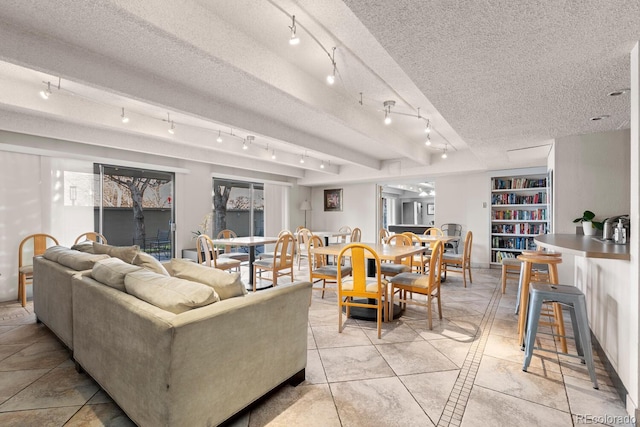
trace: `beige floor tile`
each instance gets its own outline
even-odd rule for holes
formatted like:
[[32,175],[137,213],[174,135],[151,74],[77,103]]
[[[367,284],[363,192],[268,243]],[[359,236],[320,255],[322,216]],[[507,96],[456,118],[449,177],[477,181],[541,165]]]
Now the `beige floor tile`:
[[521,399],[481,387],[473,386],[461,423],[461,427],[488,427],[538,426],[553,427],[567,427],[573,424],[569,413],[550,408],[530,401]]
[[[490,335],[487,341],[484,351],[484,355],[486,355],[522,364],[524,360],[524,352],[520,348],[517,337],[510,338],[497,335]],[[560,372],[560,368],[556,354],[544,352],[534,352],[531,360],[530,367],[546,371]]]
[[65,425],[65,427],[99,427],[103,426],[116,427],[126,427],[130,426],[135,427],[135,425],[115,403],[102,403],[100,404],[92,404],[83,406]]
[[418,426],[422,427],[434,425],[429,418],[397,377],[335,383],[330,385],[337,409],[343,426],[360,426],[364,427],[375,426]]
[[95,393],[87,403],[88,404],[112,403],[113,401],[110,397],[104,390],[100,389]]
[[378,341],[376,322],[364,321],[358,321],[358,323],[361,327],[362,331],[368,336],[371,342],[378,343],[386,342],[391,343],[398,342],[421,341],[424,339],[413,329],[401,321],[395,321],[382,324],[382,336]]
[[82,406],[69,406],[71,407],[49,408],[0,413],[0,424],[4,427],[25,427],[29,426],[48,427],[59,427],[64,425]]
[[454,363],[455,363],[457,367],[461,368],[463,365],[471,347],[471,342],[460,342],[448,339],[440,339],[438,340],[431,340],[428,342],[432,345],[441,353]]
[[556,372],[539,370],[534,368],[529,368],[527,372],[523,372],[521,363],[516,363],[484,355],[475,380],[475,384],[489,389],[560,410],[565,412],[569,411],[562,375]]
[[433,423],[437,424],[442,414],[450,394],[459,375],[459,370],[426,373],[403,376],[399,377],[405,386],[427,414]]
[[37,324],[32,322],[27,324],[21,325],[10,331],[5,333],[0,336],[0,344],[6,345],[7,344],[20,344],[25,343],[30,344],[37,341],[44,340],[52,340],[52,335],[48,328],[42,324]]
[[45,368],[51,369],[56,367],[69,359],[69,353],[66,348],[61,345],[57,340],[49,340],[36,342],[27,347],[0,361],[0,371],[6,371]]
[[434,317],[431,331],[428,327],[426,320],[414,321],[416,320],[407,320],[405,323],[417,332],[420,336],[426,340],[446,338],[462,342],[471,342],[475,340],[478,330],[475,325],[462,323],[463,322],[455,322],[446,318],[439,320]]
[[14,395],[47,373],[50,369],[31,369],[29,370],[18,370],[6,372],[0,372],[0,404],[5,402]]
[[305,384],[316,384],[327,383],[327,380],[324,369],[318,350],[312,349],[307,351],[307,365],[305,369]]
[[31,344],[25,343],[21,344],[18,344],[0,345],[0,361],[22,350],[30,345]]
[[96,383],[87,376],[76,372],[74,368],[57,368],[45,375],[35,382],[24,389],[0,406],[0,412],[51,407],[74,406],[80,406],[84,404],[95,394],[99,387]]
[[394,372],[373,345],[365,346],[319,349],[319,353],[329,382],[346,381],[376,378],[393,376]]
[[280,426],[284,427],[297,426],[339,427],[341,425],[328,384],[317,384],[315,385],[300,385],[296,387],[286,386],[279,389],[267,400],[251,411],[249,426]]
[[338,332],[337,320],[335,325],[317,326],[311,326],[316,343],[318,349],[326,348],[341,347],[364,345],[372,345],[371,341],[355,321],[349,319],[343,328],[342,332]]
[[316,348],[316,344],[312,329],[311,329],[310,325],[307,329],[307,349],[314,349]]
[[564,377],[566,391],[570,407],[572,413],[582,418],[595,417],[603,417],[607,416],[615,418],[622,422],[614,423],[606,422],[603,424],[612,425],[631,425],[624,419],[627,415],[625,408],[622,402],[614,389],[604,384],[599,384],[600,389],[596,390],[590,381],[568,376]]
[[416,341],[414,342],[375,345],[377,349],[394,371],[396,375],[404,375],[429,372],[451,370],[457,369],[458,366],[434,347],[430,342],[424,341]]

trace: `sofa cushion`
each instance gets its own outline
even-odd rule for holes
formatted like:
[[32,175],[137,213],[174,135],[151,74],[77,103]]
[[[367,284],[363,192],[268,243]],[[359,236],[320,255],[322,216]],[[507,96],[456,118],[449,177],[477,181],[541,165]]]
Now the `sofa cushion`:
[[157,307],[176,314],[182,313],[191,309],[211,304],[219,300],[218,296],[213,288],[194,282],[173,277],[165,276],[143,269],[139,271],[130,273],[125,276],[125,288],[128,293]]
[[59,257],[63,254],[68,254],[72,250],[68,248],[63,246],[56,245],[51,247],[47,248],[43,255],[44,258],[53,262],[58,262]]
[[95,262],[110,257],[105,254],[95,254],[85,253],[69,249],[69,253],[60,254],[57,262],[62,265],[77,271],[84,270],[89,270],[93,268]]
[[133,260],[133,265],[143,267],[149,270],[165,276],[170,276],[170,275],[159,260],[152,256],[140,250],[136,255]]
[[127,274],[137,271],[142,270],[142,267],[137,266],[126,263],[118,258],[110,257],[96,262],[93,267],[91,274],[92,278],[101,283],[124,292],[126,292],[124,281]]
[[94,251],[92,241],[83,241],[83,242],[76,244],[74,244],[71,248],[72,250],[76,250],[81,252],[94,253]]
[[121,246],[123,247],[109,245],[105,245],[97,242],[93,242],[93,249],[95,254],[106,254],[110,256],[118,258],[132,265],[133,260],[139,251],[140,249],[138,245],[128,246]]
[[171,267],[176,277],[204,284],[212,287],[217,293],[221,300],[244,295],[248,293],[240,278],[240,273],[231,273],[210,267],[197,264],[188,260],[178,259],[172,259],[171,263]]

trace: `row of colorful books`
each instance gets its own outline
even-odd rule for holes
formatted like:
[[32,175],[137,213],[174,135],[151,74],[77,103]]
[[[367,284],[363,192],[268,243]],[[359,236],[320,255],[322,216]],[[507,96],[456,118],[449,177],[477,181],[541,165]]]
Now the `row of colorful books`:
[[535,179],[529,178],[514,178],[510,179],[494,178],[493,181],[493,189],[497,190],[502,189],[512,189],[535,188],[543,188],[547,186],[547,182],[546,178]]

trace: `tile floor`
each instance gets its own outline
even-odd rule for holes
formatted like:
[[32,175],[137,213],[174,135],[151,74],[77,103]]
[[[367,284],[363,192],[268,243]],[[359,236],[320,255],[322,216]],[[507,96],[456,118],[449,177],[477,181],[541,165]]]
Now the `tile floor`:
[[[527,374],[521,371],[523,355],[516,340],[515,284],[511,283],[505,296],[499,292],[499,270],[473,269],[474,283],[465,289],[459,275],[451,275],[442,289],[444,320],[434,320],[433,331],[426,327],[426,310],[410,307],[401,318],[383,326],[382,340],[376,338],[375,322],[348,320],[342,334],[337,331],[336,294],[328,291],[323,300],[315,291],[309,313],[308,360],[306,381],[297,387],[285,386],[258,405],[235,419],[232,426],[486,426],[569,426],[604,421],[610,425],[632,425],[600,362],[596,360],[600,390],[593,390],[586,368],[575,359],[547,353],[536,354]],[[111,399],[86,375],[77,373],[67,351],[44,325],[36,324],[31,302],[24,310],[18,303],[1,303],[0,308],[0,426],[125,426],[133,424]],[[552,340],[540,337],[541,346],[555,346]],[[305,279],[307,275],[304,265],[295,277]]]

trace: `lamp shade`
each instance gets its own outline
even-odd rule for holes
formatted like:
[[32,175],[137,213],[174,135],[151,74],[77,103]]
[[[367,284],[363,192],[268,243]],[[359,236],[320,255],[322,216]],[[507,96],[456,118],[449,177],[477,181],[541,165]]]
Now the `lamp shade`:
[[307,211],[312,210],[311,205],[309,201],[305,200],[306,201],[301,202],[300,206],[300,210]]

